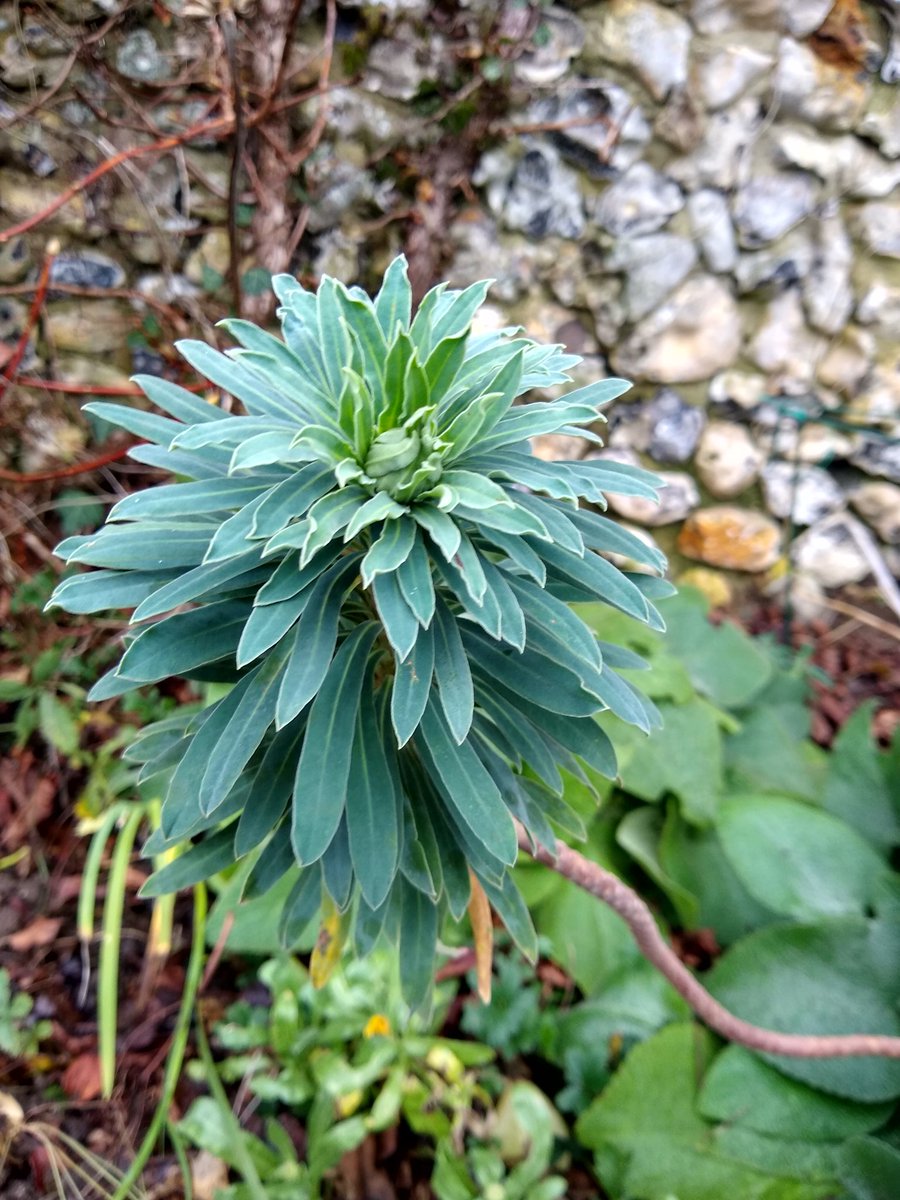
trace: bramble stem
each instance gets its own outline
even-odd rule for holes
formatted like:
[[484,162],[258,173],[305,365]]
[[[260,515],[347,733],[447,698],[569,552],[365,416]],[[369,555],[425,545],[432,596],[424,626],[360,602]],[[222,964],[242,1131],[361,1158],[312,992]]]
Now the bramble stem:
[[553,853],[540,846],[534,847],[526,830],[516,822],[519,848],[606,904],[626,922],[645,958],[663,974],[705,1024],[728,1040],[754,1050],[797,1058],[820,1058],[870,1056],[900,1059],[900,1037],[863,1034],[835,1035],[806,1035],[785,1033],[756,1026],[733,1015],[710,994],[680,960],[661,935],[651,910],[635,891],[614,875],[561,842],[557,842]]

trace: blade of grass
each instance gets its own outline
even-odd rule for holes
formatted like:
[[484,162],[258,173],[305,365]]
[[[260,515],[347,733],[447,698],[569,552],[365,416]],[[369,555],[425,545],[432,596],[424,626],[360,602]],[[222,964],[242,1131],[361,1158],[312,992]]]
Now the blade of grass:
[[145,814],[142,804],[131,812],[116,842],[108,875],[98,971],[98,1037],[102,1095],[107,1099],[111,1096],[115,1077],[119,963],[127,870],[138,828]]
[[167,1119],[166,1126],[168,1136],[182,1176],[182,1184],[183,1200],[193,1200],[193,1191],[191,1169],[185,1149],[184,1142],[173,1121]]
[[225,1126],[230,1129],[233,1139],[232,1147],[237,1166],[241,1173],[247,1186],[247,1190],[254,1200],[267,1200],[267,1194],[246,1146],[241,1125],[233,1111],[216,1068],[201,1019],[197,1023],[197,1044],[200,1057],[206,1069],[207,1083],[213,1098],[219,1106]]
[[190,1026],[203,969],[205,950],[207,895],[205,886],[201,884],[194,888],[193,930],[191,951],[187,967],[183,995],[166,1064],[161,1095],[151,1123],[134,1159],[111,1200],[127,1200],[154,1148],[160,1133],[165,1125],[181,1072]]
[[92,837],[83,869],[77,909],[77,934],[81,949],[82,971],[78,1002],[82,1006],[86,999],[90,978],[90,945],[94,937],[95,927],[96,894],[103,852],[114,827],[127,807],[122,801],[110,807]]

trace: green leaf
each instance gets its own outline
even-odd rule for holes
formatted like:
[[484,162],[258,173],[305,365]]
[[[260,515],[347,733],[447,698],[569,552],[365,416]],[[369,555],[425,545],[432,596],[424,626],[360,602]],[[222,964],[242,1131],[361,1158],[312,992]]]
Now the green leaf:
[[143,898],[153,898],[182,890],[208,879],[232,864],[234,860],[233,839],[234,831],[231,826],[207,837],[152,875],[142,887],[140,893]]
[[[576,1126],[577,1138],[595,1152],[596,1167],[606,1189],[613,1194],[649,1200],[666,1200],[674,1195],[689,1200],[720,1200],[724,1197],[739,1197],[743,1200],[825,1200],[834,1194],[833,1179],[805,1170],[798,1155],[798,1143],[766,1139],[756,1142],[754,1157],[763,1161],[747,1162],[727,1130],[707,1124],[694,1109],[699,1080],[713,1053],[711,1036],[687,1023],[668,1026],[648,1041],[634,1048],[602,1094],[580,1118]],[[777,1161],[781,1145],[794,1157],[790,1165]]]
[[365,900],[375,910],[387,897],[398,868],[401,835],[399,798],[396,794],[393,777],[388,767],[384,742],[371,688],[371,681],[367,680],[360,703],[354,739],[345,811],[350,853],[355,873]]
[[824,807],[837,816],[842,818],[882,850],[887,851],[900,841],[900,811],[882,770],[877,750],[871,732],[871,719],[875,702],[867,702],[859,707],[839,732],[828,759],[828,768],[822,800]]
[[436,601],[430,559],[421,534],[417,534],[415,541],[407,557],[396,570],[397,582],[405,600],[424,629],[429,627],[434,615]]
[[695,896],[667,873],[660,860],[659,846],[663,823],[662,815],[656,810],[644,806],[627,813],[616,829],[616,841],[644,870],[671,902],[677,913],[679,921],[688,929],[697,927],[698,902]]
[[584,689],[578,677],[543,655],[527,650],[519,653],[506,651],[474,631],[467,630],[464,640],[479,673],[488,681],[496,681],[517,694],[554,712],[570,716],[591,717],[599,708],[597,700]]
[[140,682],[152,682],[176,675],[188,675],[196,667],[233,656],[243,629],[251,611],[245,603],[227,601],[208,605],[169,617],[145,629],[132,643],[121,660],[117,669],[119,675]]
[[132,621],[138,621],[163,613],[188,602],[197,600],[203,596],[213,594],[226,583],[234,586],[234,582],[257,566],[261,560],[260,550],[251,548],[234,558],[218,563],[202,564],[184,573],[151,593],[133,612]]
[[[566,970],[587,995],[600,992],[620,969],[640,961],[640,954],[627,927],[617,914],[569,881],[554,880],[554,888],[545,901],[535,906],[534,917],[538,933],[550,941],[552,959]],[[517,880],[522,872],[516,871]]]
[[447,561],[452,560],[458,551],[461,539],[461,531],[453,519],[440,511],[426,505],[416,505],[411,510],[413,517],[423,528]]
[[431,994],[433,981],[437,934],[437,911],[433,903],[419,891],[408,884],[402,883],[401,890],[399,957],[401,986],[406,1001],[414,1011],[425,1005]]
[[736,1045],[726,1047],[716,1058],[705,1078],[698,1099],[698,1112],[707,1119],[747,1128],[762,1134],[816,1141],[837,1140],[873,1131],[883,1125],[892,1111],[893,1103],[861,1104],[829,1095],[786,1077],[744,1048]]
[[700,829],[687,823],[679,814],[677,806],[673,803],[669,808],[658,849],[660,863],[668,875],[697,898],[699,907],[695,928],[712,928],[720,945],[727,946],[745,934],[770,921],[772,915],[748,893],[730,865],[713,829]]
[[513,864],[517,853],[516,836],[512,822],[495,785],[469,744],[457,745],[433,695],[427,705],[415,738],[416,744],[432,767],[431,774],[448,803],[476,838],[504,863]]
[[295,718],[318,692],[326,676],[334,655],[339,629],[340,615],[346,593],[359,562],[359,554],[343,557],[324,572],[312,588],[293,638],[277,701],[276,726],[282,728]]
[[361,570],[363,586],[368,587],[376,575],[393,573],[404,563],[411,553],[416,540],[416,525],[407,515],[401,515],[397,519],[387,520],[380,536],[375,540],[363,559]]
[[198,718],[199,728],[194,732],[170,781],[162,806],[161,823],[165,835],[170,838],[190,830],[196,821],[206,815],[200,807],[199,799],[201,782],[221,737],[231,718],[254,681],[259,668],[255,668],[238,682],[225,697],[200,714]]
[[[760,930],[737,943],[720,958],[706,980],[709,990],[736,1015],[764,1027],[789,1032],[822,1034],[867,1033],[900,1035],[900,1020],[896,1008],[896,981],[900,973],[900,928],[890,922],[844,916],[806,924],[779,924]],[[868,1103],[879,1102],[900,1096],[900,1061],[869,1058],[808,1061],[765,1056],[783,1074],[839,1096]]]
[[215,527],[205,524],[185,524],[180,528],[149,521],[139,525],[107,526],[101,532],[78,547],[68,556],[68,560],[94,566],[142,570],[191,566],[201,563]]
[[391,574],[382,574],[375,578],[372,585],[372,592],[376,608],[388,640],[398,659],[408,658],[415,644],[420,628],[415,615],[406,602],[395,575]]
[[471,671],[456,619],[442,600],[438,600],[435,611],[435,622],[433,628],[433,662],[434,678],[442,708],[452,735],[457,744],[464,742],[471,725],[474,708],[474,692]]
[[330,468],[315,463],[307,465],[269,490],[263,500],[255,510],[250,532],[253,538],[271,538],[287,526],[289,522],[305,515],[311,506],[334,487],[334,476]]
[[841,1149],[838,1156],[838,1174],[841,1181],[847,1188],[853,1200],[894,1200],[900,1191],[900,1152],[888,1143],[872,1138],[852,1138]]
[[345,808],[353,743],[352,732],[360,700],[365,663],[378,632],[378,626],[371,622],[357,626],[345,640],[332,662],[310,712],[307,731],[296,775],[292,821],[292,842],[298,863],[304,865],[317,861],[324,853],[336,832]]
[[279,940],[284,949],[292,949],[300,939],[320,909],[322,897],[321,873],[317,865],[301,871],[299,879],[294,883],[281,911],[278,929]]
[[399,747],[404,746],[419,725],[431,688],[435,654],[433,635],[429,629],[420,633],[410,654],[403,660],[395,660],[395,669],[391,695],[391,718]]
[[225,729],[203,777],[200,787],[200,806],[204,814],[214,811],[230,792],[274,721],[278,690],[287,657],[287,648],[280,647],[265,658],[254,675],[252,687],[247,690]]
[[280,884],[288,876],[292,878],[296,876],[296,864],[292,847],[290,824],[286,819],[276,829],[254,863],[244,882],[241,899],[251,900],[261,897]]
[[95,401],[84,405],[82,410],[116,425],[141,438],[167,447],[176,436],[184,430],[184,426],[178,422],[137,408]]
[[309,531],[301,547],[301,566],[306,565],[315,553],[327,544],[348,525],[361,504],[367,500],[367,494],[361,488],[351,485],[342,490],[325,495],[312,506],[307,517]]
[[[696,698],[685,704],[664,704],[660,706],[662,725],[649,740],[633,738],[631,753],[620,755],[620,771],[623,785],[629,792],[647,801],[658,801],[670,793],[678,798],[681,812],[687,820],[700,825],[707,824],[715,818],[723,788],[722,757],[722,735],[715,712],[706,702]],[[615,738],[618,734],[616,727],[604,717],[604,728]]]
[[108,520],[142,520],[148,517],[157,518],[165,516],[188,516],[199,513],[235,511],[266,490],[266,483],[239,478],[224,477],[192,483],[181,483],[160,486],[129,494],[110,510]]
[[407,263],[405,257],[401,255],[392,261],[384,276],[382,286],[374,302],[376,317],[383,333],[388,340],[393,339],[398,321],[404,330],[409,328],[411,315],[411,289],[407,274]]
[[279,823],[290,800],[294,777],[294,766],[301,744],[305,722],[299,722],[282,731],[272,739],[255,772],[235,834],[234,845],[236,857],[240,858],[261,844],[272,832]]
[[78,725],[69,707],[61,701],[54,692],[43,690],[38,698],[38,715],[40,732],[47,742],[63,755],[70,756],[77,752],[80,741]]
[[138,374],[132,377],[133,381],[155,405],[178,420],[187,424],[205,423],[222,419],[229,415],[216,405],[189,392],[185,389],[158,376]]
[[885,866],[876,851],[845,822],[797,801],[770,796],[731,796],[722,807],[716,825],[725,853],[748,892],[773,912],[798,919],[855,914],[863,915],[873,902]]
[[171,580],[173,573],[163,571],[158,573],[137,571],[121,572],[110,570],[97,570],[91,572],[67,577],[58,584],[44,610],[60,607],[71,613],[82,614],[120,608],[130,608],[139,604],[159,588]]
[[252,608],[241,635],[236,654],[237,667],[242,668],[260,656],[283,639],[301,616],[310,598],[312,589],[307,589],[296,596],[280,602]]

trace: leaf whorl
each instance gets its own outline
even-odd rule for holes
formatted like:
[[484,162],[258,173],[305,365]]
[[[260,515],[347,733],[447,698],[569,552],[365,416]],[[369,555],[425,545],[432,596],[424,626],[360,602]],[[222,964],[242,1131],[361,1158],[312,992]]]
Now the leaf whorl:
[[[587,436],[600,408],[628,388],[622,380],[604,379],[551,402],[513,403],[526,392],[567,382],[579,359],[508,330],[476,336],[470,326],[489,285],[429,292],[413,317],[404,259],[390,266],[376,299],[327,277],[314,295],[289,276],[275,277],[283,341],[242,320],[223,323],[239,346],[223,354],[195,340],[178,344],[187,363],[242,404],[244,415],[231,415],[164,379],[137,377],[145,394],[167,417],[113,404],[88,405],[90,410],[146,440],[131,456],[185,478],[120,500],[98,534],[64,540],[59,555],[100,570],[65,578],[50,602],[77,613],[133,606],[137,629],[117,667],[97,683],[92,698],[110,698],[173,675],[233,686],[203,709],[188,708],[143,730],[127,753],[162,800],[162,822],[145,849],[152,854],[189,839],[192,848],[151,879],[150,893],[185,886],[252,855],[244,894],[258,896],[290,876],[296,881],[282,912],[282,935],[294,941],[325,890],[340,911],[354,914],[357,948],[365,952],[381,933],[398,940],[406,993],[413,1004],[425,999],[441,915],[465,913],[472,871],[526,954],[536,950],[530,920],[508,872],[517,855],[512,815],[544,844],[567,815],[560,770],[616,775],[613,748],[593,717],[603,708],[648,731],[656,719],[652,705],[603,660],[595,637],[568,604],[599,600],[658,628],[663,625],[651,600],[667,593],[660,552],[579,501],[604,507],[606,490],[655,497],[656,478],[640,469],[600,460],[545,462],[532,455],[529,438],[551,433]],[[635,559],[652,574],[627,574],[602,556],[609,552]]]

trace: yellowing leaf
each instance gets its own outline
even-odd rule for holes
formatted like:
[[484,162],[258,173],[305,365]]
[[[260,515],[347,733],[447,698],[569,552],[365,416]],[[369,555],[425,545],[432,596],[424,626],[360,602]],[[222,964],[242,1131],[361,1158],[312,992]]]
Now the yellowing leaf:
[[310,963],[310,976],[313,986],[318,989],[324,986],[330,978],[340,957],[346,935],[346,925],[331,898],[326,895],[323,901],[322,920],[316,942],[312,952]]
[[493,948],[493,926],[489,902],[484,890],[474,873],[470,870],[471,893],[468,908],[468,912],[473,930],[478,994],[483,1003],[489,1004],[491,999],[492,962]]

